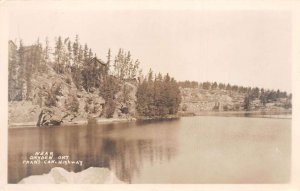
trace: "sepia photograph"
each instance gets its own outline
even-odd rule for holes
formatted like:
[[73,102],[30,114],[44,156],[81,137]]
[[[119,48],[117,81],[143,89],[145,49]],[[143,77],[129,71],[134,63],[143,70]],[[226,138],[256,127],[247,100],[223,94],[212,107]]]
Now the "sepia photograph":
[[69,2],[61,6],[49,6],[45,3],[23,7],[27,2],[11,4],[7,12],[8,23],[7,56],[7,138],[7,184],[290,184],[292,176],[292,123],[294,91],[292,87],[293,57],[293,27],[292,12],[285,9],[220,10],[216,9],[161,9],[107,8],[92,6],[73,7]]

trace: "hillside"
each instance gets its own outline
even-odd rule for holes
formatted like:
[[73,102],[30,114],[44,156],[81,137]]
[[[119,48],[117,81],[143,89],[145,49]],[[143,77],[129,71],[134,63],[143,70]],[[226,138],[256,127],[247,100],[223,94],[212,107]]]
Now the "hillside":
[[24,46],[21,40],[18,47],[14,42],[9,41],[9,68],[8,84],[9,118],[8,122],[10,126],[19,125],[44,126],[66,124],[78,124],[87,123],[88,119],[93,118],[98,118],[98,121],[110,119],[124,119],[131,120],[136,114],[135,99],[137,80],[133,78],[137,75],[138,69],[138,61],[133,62],[130,53],[120,50],[114,61],[114,67],[110,71],[110,64],[111,58],[109,49],[106,63],[98,58],[86,44],[83,47],[78,40],[78,35],[73,43],[69,38],[63,39],[60,37],[56,40],[56,44],[54,48],[49,48],[47,38],[44,47],[38,40],[35,44],[28,46]]
[[180,88],[182,97],[182,101],[180,107],[180,111],[181,115],[199,115],[203,114],[207,112],[255,112],[278,113],[291,113],[291,99],[288,97],[282,97],[274,99],[267,100],[265,104],[264,103],[259,96],[252,98],[251,102],[248,103],[248,108],[246,108],[247,98],[249,95],[249,93],[223,89],[204,89],[200,87],[186,88]]
[[[99,95],[99,91],[87,92],[82,89],[78,89],[74,83],[68,75],[58,75],[50,66],[45,72],[33,75],[31,81],[31,87],[32,89],[29,100],[15,101],[9,101],[9,125],[37,125],[41,113],[43,110],[44,122],[49,123],[53,123],[60,122],[64,124],[78,124],[87,123],[87,120],[91,118],[105,118],[105,106],[106,102],[104,98]],[[119,82],[120,90],[114,95],[116,96],[115,103],[116,105],[112,112],[112,118],[116,119],[129,118],[135,115],[135,97],[136,87],[130,83],[126,82],[123,83]],[[122,102],[122,97],[124,96],[123,89],[128,88],[128,97],[127,103]],[[128,107],[128,111],[124,111],[124,106]]]
[[46,126],[87,123],[90,118],[99,123],[129,120],[134,120],[137,118],[161,118],[177,114],[180,102],[180,91],[175,79],[168,75],[156,74],[151,71],[144,77],[139,67],[140,61],[132,58],[130,51],[119,50],[116,56],[112,59],[110,48],[107,53],[106,62],[97,57],[87,45],[81,45],[77,35],[74,42],[69,38],[59,37],[55,39],[55,47],[51,48],[47,38],[43,46],[39,41],[29,46],[24,46],[21,39],[18,46],[12,41],[8,41],[9,47],[9,68],[8,85],[9,119],[8,121],[10,126],[22,126],[26,125],[37,126]]

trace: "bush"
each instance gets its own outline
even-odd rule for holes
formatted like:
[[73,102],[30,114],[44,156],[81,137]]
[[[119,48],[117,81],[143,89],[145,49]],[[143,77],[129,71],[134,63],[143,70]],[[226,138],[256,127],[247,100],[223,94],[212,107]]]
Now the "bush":
[[229,109],[227,105],[224,105],[223,108],[224,111],[228,111]]
[[76,96],[74,95],[69,95],[68,98],[68,100],[66,104],[66,107],[69,111],[74,112],[78,112],[79,108],[79,102]]
[[284,106],[285,109],[289,109],[292,108],[292,103],[289,101],[285,103]]
[[187,111],[188,107],[186,104],[183,104],[182,109],[182,111]]
[[54,83],[51,88],[51,92],[55,95],[60,96],[64,95],[61,93],[61,83],[56,83],[58,84]]
[[116,105],[113,99],[108,99],[107,103],[105,105],[105,112],[104,114],[106,118],[112,118],[116,108]]
[[49,107],[56,106],[57,101],[58,101],[56,97],[57,96],[62,96],[61,89],[61,83],[56,84],[55,82],[50,89],[50,90],[47,91],[47,95],[45,103],[46,106]]
[[46,98],[45,103],[45,104],[47,107],[51,107],[56,106],[56,104],[57,100],[55,95],[50,91],[49,91]]
[[66,83],[70,85],[72,80],[70,80],[72,79],[68,77],[65,79]]

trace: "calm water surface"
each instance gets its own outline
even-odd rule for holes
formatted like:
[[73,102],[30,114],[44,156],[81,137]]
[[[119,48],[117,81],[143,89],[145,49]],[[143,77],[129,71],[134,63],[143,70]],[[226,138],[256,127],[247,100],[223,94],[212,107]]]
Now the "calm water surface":
[[48,173],[54,165],[23,165],[21,161],[36,151],[53,151],[55,156],[62,155],[69,155],[72,160],[83,160],[83,166],[75,165],[61,166],[67,170],[78,172],[91,167],[106,167],[113,171],[119,179],[129,183],[287,183],[290,177],[291,151],[291,119],[232,117],[201,116],[197,117],[183,117],[177,120],[107,124],[103,125],[90,124],[86,126],[72,126],[45,128],[33,128],[9,129],[8,183],[16,183],[26,176]]

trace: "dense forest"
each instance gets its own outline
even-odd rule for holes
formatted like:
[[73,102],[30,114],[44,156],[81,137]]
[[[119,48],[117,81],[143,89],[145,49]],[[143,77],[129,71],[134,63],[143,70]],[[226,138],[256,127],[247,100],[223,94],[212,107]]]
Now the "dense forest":
[[[73,41],[69,37],[64,38],[60,37],[55,38],[54,47],[51,47],[47,37],[42,44],[39,39],[33,44],[26,47],[21,39],[17,44],[9,40],[9,63],[8,98],[9,102],[32,101],[35,96],[33,92],[36,88],[33,81],[42,75],[46,75],[54,71],[58,77],[63,77],[66,83],[70,85],[74,84],[78,91],[90,94],[96,94],[104,99],[105,103],[102,108],[103,111],[99,117],[112,118],[117,108],[117,100],[122,104],[122,112],[126,113],[126,105],[129,101],[129,91],[124,84],[129,83],[137,88],[136,95],[136,108],[137,112],[136,115],[150,117],[171,115],[177,113],[180,102],[180,91],[176,81],[167,74],[163,78],[162,74],[154,75],[151,70],[147,75],[143,75],[140,65],[140,60],[132,58],[131,52],[120,49],[117,54],[113,57],[109,48],[106,57],[106,61],[102,61],[87,44],[82,45],[77,35]],[[53,107],[58,107],[58,96],[62,96],[62,84],[52,84],[52,86],[39,93],[44,95],[47,98],[39,104],[40,106]],[[77,112],[79,108],[79,100],[75,93],[69,95],[65,104],[68,110],[73,112]],[[93,102],[92,98],[86,98],[86,111],[88,112],[90,103]],[[120,91],[123,96],[116,96]]]
[[149,75],[148,73],[148,78],[144,80],[138,87],[137,94],[136,93],[137,99],[137,111],[144,116],[150,116],[148,117],[158,116],[162,116],[173,115],[177,113],[179,106],[181,102],[181,97],[179,87],[176,81],[167,74],[164,77],[159,73],[153,77],[153,73],[150,69]]

